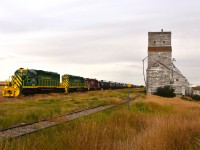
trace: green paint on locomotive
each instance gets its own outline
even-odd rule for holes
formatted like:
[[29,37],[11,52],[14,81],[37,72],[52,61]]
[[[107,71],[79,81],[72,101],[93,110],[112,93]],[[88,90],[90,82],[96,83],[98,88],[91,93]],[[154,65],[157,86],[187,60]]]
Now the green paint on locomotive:
[[57,73],[40,70],[28,69],[23,68],[19,68],[19,69],[15,71],[14,75],[12,76],[12,80],[10,85],[4,87],[4,88],[2,91],[3,96],[6,97],[15,97],[21,94],[27,95],[37,93],[49,92],[52,91],[61,92],[65,90],[65,88],[61,87],[60,86],[60,74]]
[[22,80],[22,86],[40,86],[45,87],[43,86],[48,87],[55,86],[55,87],[60,85],[60,74],[57,73],[44,71],[40,70],[28,69],[23,69],[22,68],[18,69],[15,73],[15,76],[20,76]]
[[71,90],[75,89],[73,90],[77,89],[75,90],[79,89],[83,90],[88,88],[87,84],[84,78],[79,76],[75,76],[66,74],[62,76],[62,86],[63,84],[66,88],[67,86],[67,92],[69,89],[69,92],[71,88]]

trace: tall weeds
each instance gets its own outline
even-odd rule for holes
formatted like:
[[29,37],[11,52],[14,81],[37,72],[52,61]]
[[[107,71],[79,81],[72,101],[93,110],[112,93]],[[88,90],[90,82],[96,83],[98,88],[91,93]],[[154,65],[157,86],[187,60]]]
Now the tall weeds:
[[[138,102],[132,103],[130,111],[127,108],[127,106],[121,106],[113,110],[109,110],[84,118],[50,129],[17,139],[13,141],[7,141],[1,144],[1,149],[64,149],[77,150],[82,149],[93,150],[97,149],[98,150],[199,150],[198,141],[200,137],[200,107],[198,103],[186,103],[183,101],[175,102],[170,99],[166,99],[155,97],[149,97],[149,99]],[[158,98],[157,102],[154,100]]]

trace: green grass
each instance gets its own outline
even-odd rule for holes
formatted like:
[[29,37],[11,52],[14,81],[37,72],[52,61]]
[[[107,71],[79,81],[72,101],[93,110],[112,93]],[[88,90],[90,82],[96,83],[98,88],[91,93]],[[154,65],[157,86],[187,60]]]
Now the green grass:
[[163,106],[157,103],[153,102],[138,102],[134,103],[131,107],[131,111],[133,111],[137,113],[141,113],[156,114],[171,113],[175,110],[173,110],[173,106]]
[[[122,101],[127,99],[127,97],[129,89],[123,89],[121,90],[114,90],[100,91],[96,91],[81,93],[72,93],[68,95],[58,95],[58,97],[51,97],[49,98],[42,95],[41,94],[41,98],[38,99],[34,97],[26,98],[25,100],[21,99],[13,100],[13,102],[11,98],[7,101],[1,102],[0,105],[0,128],[5,128],[14,125],[18,123],[22,123],[36,121],[41,120],[44,118],[50,118],[54,117],[58,115],[65,114],[69,112],[89,107],[101,105],[116,104],[122,102]],[[134,88],[133,90],[132,88],[131,93],[135,93]]]

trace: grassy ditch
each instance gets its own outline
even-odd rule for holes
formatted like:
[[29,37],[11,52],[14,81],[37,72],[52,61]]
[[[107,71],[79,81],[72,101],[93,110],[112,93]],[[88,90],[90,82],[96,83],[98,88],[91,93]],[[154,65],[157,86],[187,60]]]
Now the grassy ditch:
[[4,141],[0,145],[2,149],[53,149],[85,149],[92,150],[96,149],[111,150],[121,150],[125,149],[144,150],[199,150],[198,144],[198,139],[200,139],[200,105],[197,103],[192,103],[183,101],[176,99],[166,99],[153,96],[143,100],[137,101],[132,103],[129,111],[126,105],[120,106],[116,108],[97,113],[65,124],[36,133],[13,140]]
[[[125,100],[127,100],[127,96],[129,91],[129,89],[124,89],[120,90],[114,90],[100,91],[96,91],[81,93],[74,93],[67,95],[60,94],[38,95],[31,97],[26,97],[15,99],[10,98],[8,99],[4,99],[4,100],[0,102],[0,128],[5,128],[15,124],[20,123],[36,121],[40,120],[44,118],[51,118],[56,116],[59,115],[65,114],[69,112],[74,111],[85,108],[94,106],[112,104],[116,104],[121,102]],[[135,89],[131,89],[132,96],[134,96],[136,91]]]

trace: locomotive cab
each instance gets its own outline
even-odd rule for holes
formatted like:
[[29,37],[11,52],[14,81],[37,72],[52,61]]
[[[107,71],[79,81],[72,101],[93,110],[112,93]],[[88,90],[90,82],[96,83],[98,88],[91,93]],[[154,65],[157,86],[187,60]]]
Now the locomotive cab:
[[21,68],[19,69],[15,72],[15,76],[20,76],[22,80],[22,81],[21,85],[26,86],[32,86],[37,85],[37,82],[36,77],[37,73],[33,70],[23,69],[25,68]]

